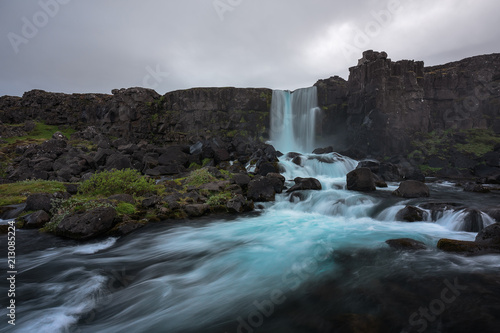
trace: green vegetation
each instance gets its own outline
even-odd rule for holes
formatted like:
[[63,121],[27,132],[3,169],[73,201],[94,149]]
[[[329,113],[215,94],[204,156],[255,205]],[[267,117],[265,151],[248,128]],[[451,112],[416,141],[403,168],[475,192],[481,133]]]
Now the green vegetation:
[[[59,127],[54,125],[47,125],[43,123],[39,122],[35,122],[36,125],[33,131],[29,132],[28,134],[24,136],[7,138],[3,139],[8,143],[11,144],[15,143],[19,141],[27,141],[27,140],[41,143],[45,141],[50,139],[55,132],[59,131],[68,138],[76,131],[74,129],[66,128]],[[9,125],[12,126],[17,126],[15,125]]]
[[192,186],[198,186],[218,180],[213,176],[213,175],[209,173],[207,169],[199,169],[191,172],[191,173],[186,179],[186,181],[187,185]]
[[202,167],[204,167],[211,162],[211,159],[210,158],[206,158],[202,160]]
[[458,151],[466,153],[470,153],[475,155],[479,157],[493,150],[496,144],[500,144],[500,137],[495,135],[495,134],[492,130],[470,129],[472,130],[465,131],[466,135],[466,139],[467,143],[463,144],[457,144],[456,147]]
[[442,169],[443,168],[439,168],[431,167],[427,165],[420,165],[419,167],[421,171],[425,176],[429,176],[434,174]]
[[201,168],[202,167],[198,164],[194,162],[189,165],[189,169],[196,170]]
[[124,202],[119,202],[121,203],[118,203],[115,209],[118,214],[123,215],[131,215],[137,212],[136,207],[132,204]]
[[0,206],[10,205],[14,204],[18,204],[24,202],[30,194],[39,193],[53,193],[62,191],[62,192],[66,191],[63,183],[55,181],[35,180],[27,180],[14,183],[0,185]]
[[139,171],[132,169],[126,169],[122,170],[118,170],[104,171],[93,175],[90,179],[83,182],[79,189],[79,193],[83,194],[96,196],[100,195],[105,196],[109,196],[115,194],[120,194],[141,195],[150,192],[157,192],[158,188],[153,179],[147,178],[141,175]]
[[52,200],[53,206],[51,210],[52,217],[50,221],[40,230],[44,232],[54,232],[61,221],[67,216],[75,213],[82,212],[100,207],[112,207],[112,205],[106,202],[97,200],[90,200],[86,197],[78,197],[74,196],[70,198],[65,200],[61,199],[56,199]]
[[213,207],[225,205],[232,197],[232,193],[226,191],[216,194],[215,194],[209,197],[206,203],[210,206]]

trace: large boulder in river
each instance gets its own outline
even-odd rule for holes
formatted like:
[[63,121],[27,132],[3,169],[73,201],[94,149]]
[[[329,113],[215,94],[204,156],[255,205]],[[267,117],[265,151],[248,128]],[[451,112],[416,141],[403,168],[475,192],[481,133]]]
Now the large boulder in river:
[[347,189],[349,190],[366,192],[370,191],[374,191],[376,188],[373,175],[370,169],[365,167],[362,167],[349,172],[346,177],[347,179]]
[[400,238],[398,239],[390,239],[385,241],[390,247],[395,249],[402,250],[416,250],[425,249],[427,248],[424,243],[410,238]]
[[61,236],[74,239],[86,240],[100,235],[108,231],[113,227],[116,214],[115,208],[110,207],[100,207],[81,213],[77,213],[63,218],[57,227],[55,233]]
[[409,205],[407,205],[407,206],[399,211],[396,215],[396,220],[401,221],[411,222],[422,221],[424,220],[425,212],[425,211],[417,207]]
[[475,242],[481,244],[485,245],[500,246],[500,223],[495,223],[483,229],[478,233],[475,239]]
[[291,188],[286,191],[288,193],[295,191],[302,190],[322,190],[322,186],[318,179],[312,178],[306,178],[296,177],[294,180],[295,184]]
[[35,193],[37,194],[32,194],[27,197],[25,211],[35,211],[42,210],[48,213],[49,213],[52,208],[52,199],[54,198],[52,194],[46,193]]
[[272,179],[266,177],[262,177],[257,179],[252,180],[248,185],[247,198],[256,202],[263,201],[275,201],[275,185]]
[[393,192],[394,195],[405,198],[429,197],[429,189],[425,183],[418,181],[412,180],[408,180],[400,183],[399,188]]

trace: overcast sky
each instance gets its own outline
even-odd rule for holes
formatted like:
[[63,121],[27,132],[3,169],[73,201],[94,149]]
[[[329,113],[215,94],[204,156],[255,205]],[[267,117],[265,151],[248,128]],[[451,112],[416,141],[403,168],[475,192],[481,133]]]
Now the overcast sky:
[[32,89],[69,93],[80,92],[110,93],[112,89],[139,86],[153,88],[161,94],[174,90],[204,86],[262,87],[292,90],[313,85],[317,80],[335,75],[348,79],[348,68],[355,65],[363,50],[370,49],[387,52],[392,60],[408,59],[423,60],[426,65],[442,64],[475,55],[500,52],[500,0],[370,0],[348,1],[326,0],[20,0],[0,0],[0,95],[20,95]]

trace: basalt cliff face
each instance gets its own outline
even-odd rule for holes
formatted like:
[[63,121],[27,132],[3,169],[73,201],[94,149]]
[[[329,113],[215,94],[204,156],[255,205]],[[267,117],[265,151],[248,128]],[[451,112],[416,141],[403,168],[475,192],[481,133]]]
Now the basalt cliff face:
[[[331,145],[337,150],[349,151],[356,158],[371,157],[384,158],[401,155],[425,164],[439,154],[442,160],[451,156],[441,155],[457,145],[456,153],[464,153],[460,161],[472,157],[473,143],[468,141],[474,130],[483,130],[496,139],[500,133],[500,54],[482,55],[439,66],[425,67],[423,62],[410,60],[391,61],[385,52],[365,51],[357,66],[351,68],[348,81],[336,76],[315,83],[318,90],[318,102],[323,111],[323,117],[318,125],[317,135],[322,145]],[[269,111],[272,93],[271,89],[239,88],[199,88],[170,92],[162,96],[147,88],[114,89],[112,95],[100,94],[62,94],[33,90],[20,97],[0,97],[0,118],[3,138],[9,135],[8,124],[19,124],[29,120],[38,120],[48,124],[68,126],[78,130],[91,126],[97,127],[103,134],[137,142],[141,140],[164,144],[187,144],[216,137],[233,137],[237,135],[263,140],[269,139]],[[431,166],[460,168],[464,163],[441,163],[435,159]],[[494,139],[488,147],[494,152]],[[432,142],[436,145],[430,148],[428,142]]]
[[474,129],[489,129],[497,135],[500,134],[500,54],[478,56],[439,66],[425,67],[423,62],[410,60],[391,61],[385,52],[365,51],[357,66],[350,68],[350,75],[348,81],[335,77],[317,82],[319,103],[325,112],[325,120],[322,133],[339,134],[335,137],[338,144],[356,150],[359,155],[390,156],[410,153],[414,148],[412,141],[421,139],[420,135],[442,131],[464,131]]

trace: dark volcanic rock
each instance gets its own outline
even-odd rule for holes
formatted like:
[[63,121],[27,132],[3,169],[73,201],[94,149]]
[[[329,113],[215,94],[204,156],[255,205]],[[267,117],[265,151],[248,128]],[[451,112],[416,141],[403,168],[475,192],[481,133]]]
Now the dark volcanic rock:
[[401,182],[399,188],[393,192],[394,195],[399,196],[405,198],[429,197],[429,189],[426,184],[419,181],[411,180]]
[[288,193],[295,191],[304,190],[319,190],[323,189],[321,184],[317,179],[313,178],[306,178],[296,177],[294,180],[295,184],[291,188],[286,191]]
[[247,198],[256,202],[263,201],[275,201],[275,184],[271,179],[264,177],[256,179],[252,180],[248,185]]
[[270,180],[272,182],[274,189],[276,193],[282,193],[282,191],[284,187],[285,181],[285,177],[278,173],[268,173],[266,176],[266,178]]
[[464,223],[462,231],[471,232],[478,232],[482,230],[483,228],[483,219],[480,211],[479,211],[475,209],[468,209],[466,212],[467,215],[464,218]]
[[244,196],[240,194],[238,194],[235,196],[227,202],[226,206],[230,212],[239,213],[240,213],[253,210],[253,202],[250,201],[250,202],[246,200]]
[[184,210],[189,217],[199,217],[204,215],[210,211],[210,209],[209,205],[205,204],[190,204],[183,207]]
[[36,193],[38,194],[33,194],[27,197],[25,211],[34,211],[43,210],[48,213],[49,213],[52,208],[52,204],[51,200],[54,198],[52,194],[46,193]]
[[50,221],[50,217],[48,213],[43,210],[40,210],[23,217],[25,223],[24,227],[27,228],[42,228],[46,223]]
[[425,249],[427,248],[423,242],[417,241],[413,239],[407,238],[401,238],[399,239],[394,239],[386,240],[385,242],[392,248],[400,250],[416,250]]
[[417,207],[413,206],[406,206],[406,207],[399,211],[396,215],[396,220],[401,221],[411,222],[422,221],[424,220],[425,212]]
[[362,167],[354,170],[348,173],[346,177],[347,179],[347,189],[350,190],[367,192],[376,190],[376,188],[374,180],[373,175],[369,168]]
[[115,209],[110,207],[99,207],[83,213],[78,213],[64,218],[57,227],[55,233],[61,236],[74,239],[79,239],[83,240],[92,238],[100,235],[110,230],[113,226],[116,215]]
[[486,245],[496,246],[500,246],[500,223],[495,223],[491,225],[490,225],[479,232],[475,239],[475,242],[479,244]]

